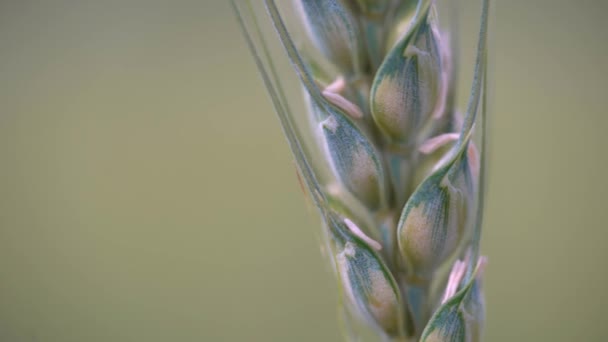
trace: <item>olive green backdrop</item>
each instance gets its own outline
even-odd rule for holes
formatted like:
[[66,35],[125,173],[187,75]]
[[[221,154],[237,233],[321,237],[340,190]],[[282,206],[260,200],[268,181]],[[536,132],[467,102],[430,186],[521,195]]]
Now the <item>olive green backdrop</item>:
[[[22,1],[0,1],[0,342],[145,341],[335,341],[339,339],[333,281],[319,252],[316,222],[298,187],[291,158],[276,119],[226,1]],[[608,239],[606,107],[608,5],[602,0],[495,1],[493,48],[494,101],[490,185],[483,248],[490,259],[485,285],[488,305],[487,341],[605,341]]]

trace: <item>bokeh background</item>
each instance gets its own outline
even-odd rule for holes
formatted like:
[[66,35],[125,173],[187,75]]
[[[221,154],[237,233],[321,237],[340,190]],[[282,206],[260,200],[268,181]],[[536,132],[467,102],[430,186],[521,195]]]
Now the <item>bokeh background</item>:
[[[339,341],[334,283],[319,252],[316,222],[297,185],[293,163],[271,106],[226,1],[111,0],[51,1],[13,0],[0,3],[0,342],[142,341]],[[493,64],[494,92],[490,181],[483,249],[490,259],[485,282],[488,306],[487,341],[605,341],[608,268],[608,212],[606,84],[607,68],[608,3],[601,0],[494,1]],[[478,11],[471,1],[471,23],[475,25]]]

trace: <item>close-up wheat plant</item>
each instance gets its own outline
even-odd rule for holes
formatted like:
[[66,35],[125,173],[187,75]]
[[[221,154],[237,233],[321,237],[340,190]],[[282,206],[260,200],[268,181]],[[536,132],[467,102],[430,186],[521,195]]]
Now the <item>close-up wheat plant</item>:
[[0,2],[0,342],[382,341],[387,342],[604,342],[608,279],[606,154],[608,53],[608,1],[376,0],[115,0],[9,0]]
[[[310,44],[299,44],[286,26],[286,17],[272,0],[262,3],[300,82],[308,119],[303,125],[295,115],[281,85],[287,77],[278,73],[270,56],[267,38],[254,42],[253,36],[261,34],[250,3],[233,2],[240,24],[276,110],[306,191],[320,214],[323,228],[322,245],[339,284],[347,338],[358,340],[356,325],[368,326],[380,339],[395,341],[481,341],[484,318],[484,299],[481,285],[485,258],[479,254],[485,175],[485,148],[488,0],[482,0],[477,52],[467,108],[458,108],[454,99],[457,69],[455,32],[441,28],[440,20],[451,13],[439,13],[433,0],[293,0],[296,29],[308,38]],[[481,138],[479,147],[472,138],[476,130]]]

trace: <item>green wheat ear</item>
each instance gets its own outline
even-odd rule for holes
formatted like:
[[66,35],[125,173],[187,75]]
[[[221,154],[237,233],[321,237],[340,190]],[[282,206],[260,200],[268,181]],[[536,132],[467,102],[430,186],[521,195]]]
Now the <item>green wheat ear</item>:
[[[481,341],[485,308],[481,286],[482,267],[486,259],[479,256],[485,174],[485,141],[487,38],[489,0],[483,0],[477,57],[468,105],[461,119],[454,100],[455,51],[439,29],[439,14],[433,0],[293,0],[293,8],[299,17],[298,26],[312,43],[303,50],[297,47],[286,27],[284,18],[273,0],[265,0],[266,20],[272,24],[301,83],[311,125],[299,125],[280,84],[284,77],[277,72],[253,7],[248,1],[233,0],[232,5],[275,108],[304,184],[323,220],[323,240],[341,289],[341,301],[350,318],[368,326],[385,341]],[[476,128],[481,136],[481,146],[476,146],[472,138]],[[315,159],[304,146],[320,148]],[[321,169],[331,170],[331,177],[322,177],[316,172]],[[306,145],[305,135],[319,140]]]

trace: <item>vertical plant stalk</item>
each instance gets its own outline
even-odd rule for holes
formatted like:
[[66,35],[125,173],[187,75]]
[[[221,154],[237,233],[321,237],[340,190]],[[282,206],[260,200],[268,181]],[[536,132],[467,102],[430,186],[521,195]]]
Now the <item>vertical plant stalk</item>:
[[[304,51],[297,47],[274,0],[263,1],[268,16],[259,21],[251,2],[232,0],[237,19],[275,108],[304,184],[323,221],[323,239],[339,284],[342,305],[350,327],[356,322],[369,327],[380,338],[387,341],[480,341],[485,310],[480,282],[486,258],[478,256],[483,214],[486,153],[486,109],[488,0],[483,0],[478,47],[470,96],[464,117],[460,116],[455,99],[457,33],[439,31],[439,14],[433,0],[292,0],[293,7],[299,18],[298,25],[312,43]],[[274,65],[266,37],[260,27],[262,21],[272,24],[300,82],[305,96],[310,125],[303,125],[295,118],[281,83],[283,77]],[[476,126],[480,128],[481,144],[478,149],[472,139]],[[319,169],[331,169],[330,179],[319,178]],[[303,136],[313,136],[317,141],[306,143]],[[452,45],[444,38],[449,33]],[[311,144],[318,150],[311,153]],[[357,338],[351,331],[347,336]]]

